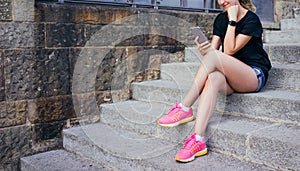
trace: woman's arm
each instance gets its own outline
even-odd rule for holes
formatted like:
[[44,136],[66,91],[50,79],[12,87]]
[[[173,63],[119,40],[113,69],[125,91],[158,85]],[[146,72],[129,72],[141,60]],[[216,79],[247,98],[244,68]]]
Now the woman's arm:
[[[224,53],[229,55],[233,55],[234,54],[247,44],[251,38],[251,36],[250,36],[239,34],[236,36],[235,37],[236,27],[228,24],[226,34],[224,40]],[[239,9],[237,5],[236,5],[229,7],[227,12],[228,12],[229,21],[237,21],[237,17],[238,15]]]
[[233,55],[234,54],[242,48],[249,42],[252,37],[247,35],[239,34],[236,37],[235,34],[235,26],[228,25],[228,26],[224,41],[224,53],[229,55]]
[[218,36],[214,35],[212,36],[211,47],[217,50],[219,50],[219,49],[221,45],[221,38]]

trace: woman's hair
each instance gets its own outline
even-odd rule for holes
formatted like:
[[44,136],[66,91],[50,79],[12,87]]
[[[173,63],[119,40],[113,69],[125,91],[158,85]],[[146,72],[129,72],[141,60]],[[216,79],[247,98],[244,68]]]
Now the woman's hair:
[[244,8],[248,10],[254,11],[255,13],[256,9],[256,8],[251,1],[252,0],[239,0],[239,2],[243,8]]

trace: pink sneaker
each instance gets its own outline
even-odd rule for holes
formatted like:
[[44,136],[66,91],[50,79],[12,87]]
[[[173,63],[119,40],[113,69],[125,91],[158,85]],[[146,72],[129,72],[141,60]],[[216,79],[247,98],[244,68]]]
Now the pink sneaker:
[[157,123],[162,126],[167,127],[173,127],[193,120],[194,118],[193,113],[191,108],[188,112],[183,111],[181,107],[181,105],[180,107],[177,101],[175,105],[170,110],[168,114],[158,120]]
[[196,140],[196,134],[194,133],[185,141],[184,146],[176,155],[176,161],[185,162],[189,162],[194,160],[196,156],[197,157],[202,156],[206,154],[207,154],[206,141],[200,141]]

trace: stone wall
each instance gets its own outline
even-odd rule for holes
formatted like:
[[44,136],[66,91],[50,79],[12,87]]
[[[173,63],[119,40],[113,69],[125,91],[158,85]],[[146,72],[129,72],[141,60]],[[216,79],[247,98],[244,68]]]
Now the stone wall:
[[[0,113],[0,170],[19,170],[19,158],[25,156],[62,147],[62,129],[76,125],[99,121],[98,108],[99,104],[122,100],[131,99],[131,89],[130,84],[135,81],[140,81],[159,78],[159,65],[163,62],[170,62],[183,61],[183,50],[186,45],[193,44],[193,39],[184,23],[173,21],[157,21],[163,19],[156,16],[172,16],[185,21],[193,25],[201,25],[207,35],[211,35],[211,28],[214,14],[131,8],[76,4],[58,4],[53,1],[49,2],[29,0],[0,0]],[[136,22],[121,22],[128,17],[134,18]],[[103,28],[110,29],[106,32],[100,34]],[[130,37],[123,36],[139,33],[135,36]],[[145,17],[141,19],[142,14],[150,14]],[[112,37],[121,39],[112,41]]]
[[300,6],[300,1],[298,0],[275,0],[275,21],[277,22],[281,20],[282,19],[286,19],[293,18],[295,17],[294,10],[292,9],[299,8]]

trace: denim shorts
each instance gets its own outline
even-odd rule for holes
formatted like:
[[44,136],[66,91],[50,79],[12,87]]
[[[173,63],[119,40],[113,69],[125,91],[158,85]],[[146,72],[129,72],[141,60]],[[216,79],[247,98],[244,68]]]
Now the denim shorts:
[[254,91],[256,92],[260,92],[265,85],[266,82],[264,73],[263,72],[261,68],[256,66],[251,66],[251,67],[255,72],[257,76],[258,80],[258,88]]

